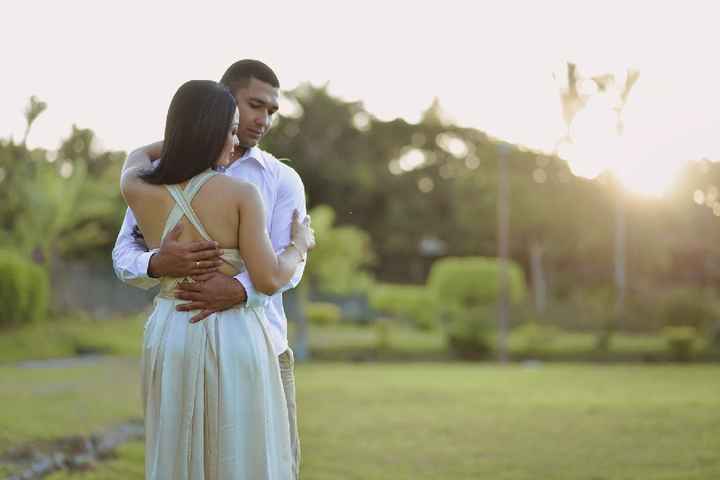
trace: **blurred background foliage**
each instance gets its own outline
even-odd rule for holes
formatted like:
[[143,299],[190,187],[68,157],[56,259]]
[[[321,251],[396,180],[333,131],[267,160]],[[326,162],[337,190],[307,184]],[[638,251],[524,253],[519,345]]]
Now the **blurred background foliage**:
[[[448,123],[437,100],[430,105],[419,123],[375,120],[359,102],[347,102],[331,96],[325,88],[306,84],[283,94],[291,110],[277,119],[262,147],[293,166],[303,178],[319,243],[311,255],[302,289],[302,303],[311,327],[378,324],[371,335],[378,346],[385,346],[396,327],[440,336],[451,351],[490,355],[495,344],[498,291],[497,232],[499,141],[481,132]],[[720,278],[720,164],[705,159],[688,161],[671,191],[658,198],[622,191],[609,175],[593,181],[574,176],[564,160],[514,146],[507,152],[510,198],[511,347],[523,355],[535,355],[561,335],[590,334],[594,349],[607,350],[609,336],[620,334],[655,335],[678,358],[689,358],[695,350],[709,351],[720,342],[717,288]],[[47,106],[33,97],[26,112],[27,128],[22,142],[0,139],[0,266],[3,295],[16,310],[5,309],[0,325],[10,327],[45,316],[48,303],[56,314],[61,308],[52,300],[35,302],[30,312],[24,298],[52,298],[51,292],[34,294],[57,275],[55,262],[106,266],[126,208],[118,190],[118,174],[125,152],[99,150],[93,131],[74,126],[57,150],[29,149],[25,141],[34,121]],[[625,308],[620,315],[613,307],[613,217],[617,200],[624,205],[627,224],[627,289]],[[40,271],[44,281],[28,281]]]

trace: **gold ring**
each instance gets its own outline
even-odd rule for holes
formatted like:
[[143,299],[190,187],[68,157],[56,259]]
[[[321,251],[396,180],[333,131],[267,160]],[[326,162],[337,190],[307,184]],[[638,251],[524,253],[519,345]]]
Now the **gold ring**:
[[200,262],[198,261],[195,262],[196,268],[200,268]]

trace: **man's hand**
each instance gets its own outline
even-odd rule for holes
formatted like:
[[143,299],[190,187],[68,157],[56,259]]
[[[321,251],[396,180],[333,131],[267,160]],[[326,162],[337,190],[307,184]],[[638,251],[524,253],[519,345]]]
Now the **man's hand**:
[[221,273],[208,273],[208,274],[193,276],[195,283],[185,282],[180,283],[175,293],[176,298],[190,302],[176,306],[177,311],[184,311],[201,310],[201,312],[192,317],[190,322],[195,323],[204,319],[214,313],[228,309],[245,302],[247,298],[246,292],[241,283],[232,277]]
[[178,223],[168,234],[163,241],[158,252],[151,257],[148,269],[148,275],[155,278],[164,276],[173,277],[182,277],[207,274],[217,271],[222,262],[220,258],[221,253],[216,242],[210,241],[179,242],[179,239],[183,226]]

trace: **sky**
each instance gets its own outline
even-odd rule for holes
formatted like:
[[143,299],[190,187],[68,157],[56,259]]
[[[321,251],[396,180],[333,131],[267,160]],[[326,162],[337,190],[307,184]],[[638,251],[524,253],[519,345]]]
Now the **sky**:
[[344,1],[202,2],[138,1],[4,1],[0,42],[3,46],[0,92],[0,138],[21,138],[24,130],[23,110],[32,94],[49,104],[34,126],[27,143],[53,149],[74,125],[95,130],[101,148],[128,150],[161,138],[168,105],[176,89],[186,80],[197,78],[219,79],[226,67],[239,58],[259,58],[274,67],[285,90],[304,82],[327,86],[332,93],[348,100],[361,100],[370,113],[383,120],[401,117],[415,122],[436,96],[450,120],[464,126],[476,127],[496,137],[534,149],[550,152],[565,131],[559,97],[563,67],[570,60],[587,76],[613,72],[619,79],[631,68],[641,74],[625,105],[623,137],[616,135],[612,97],[595,93],[572,126],[574,143],[559,150],[577,174],[591,177],[602,170],[612,169],[634,190],[658,193],[670,183],[674,171],[686,160],[705,158],[720,160],[718,89],[720,82],[718,8],[710,1],[657,2],[523,1]]

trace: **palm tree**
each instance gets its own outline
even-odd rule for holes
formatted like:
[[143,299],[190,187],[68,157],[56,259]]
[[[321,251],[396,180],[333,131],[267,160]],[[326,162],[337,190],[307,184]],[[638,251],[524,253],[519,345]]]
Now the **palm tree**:
[[31,129],[32,125],[42,112],[46,110],[47,106],[46,102],[40,101],[36,96],[31,96],[30,101],[25,111],[26,127],[23,137],[22,144],[25,145],[26,141]]
[[[616,322],[623,317],[625,309],[626,285],[626,226],[624,206],[622,193],[618,192],[616,196],[615,213],[614,260],[614,277],[616,296],[614,318],[600,339],[599,344],[600,348],[607,348],[612,330]],[[576,65],[572,63],[567,63],[567,80],[560,93],[563,116],[566,126],[566,134],[556,143],[555,154],[563,143],[573,143],[571,127],[576,116],[587,104],[588,96],[582,95],[578,86],[584,79],[578,74]],[[623,86],[619,87],[615,73],[607,73],[590,78],[600,94],[617,94],[617,101],[614,108],[616,116],[616,131],[618,136],[622,136],[624,132],[623,114],[630,94],[639,77],[640,71],[628,68]]]

